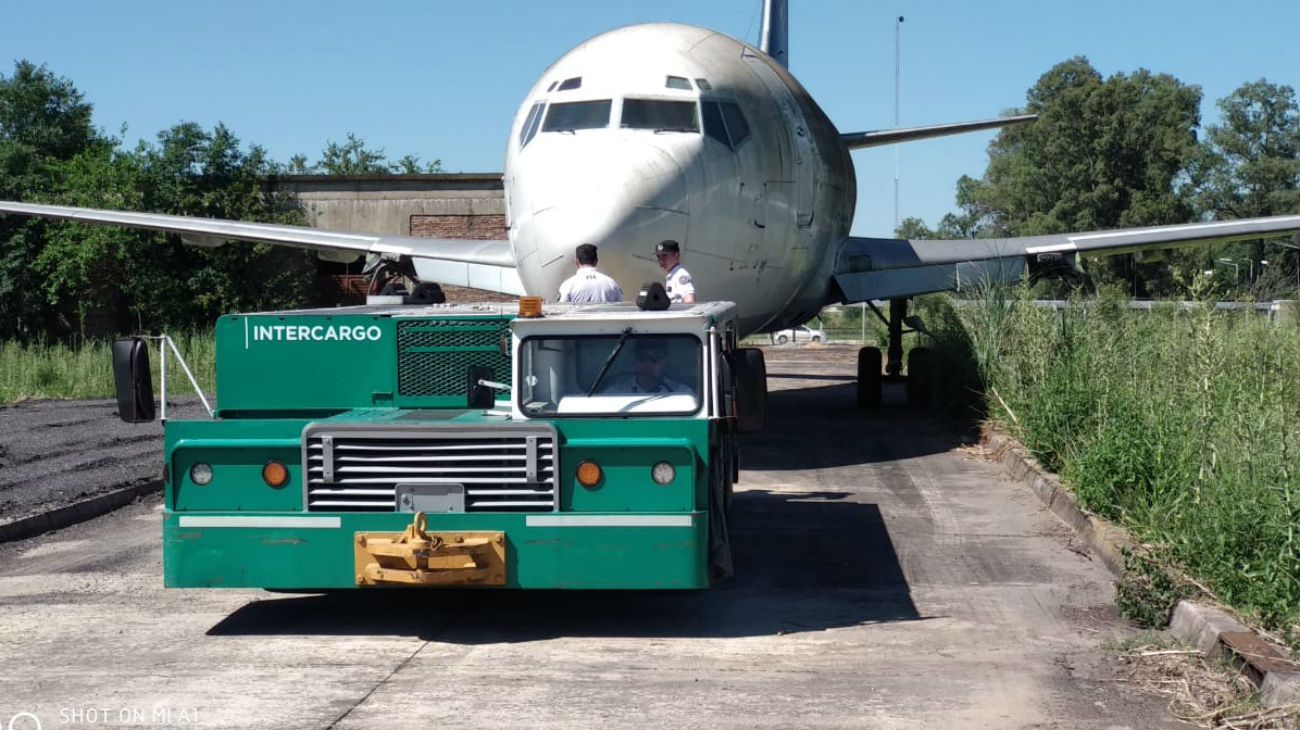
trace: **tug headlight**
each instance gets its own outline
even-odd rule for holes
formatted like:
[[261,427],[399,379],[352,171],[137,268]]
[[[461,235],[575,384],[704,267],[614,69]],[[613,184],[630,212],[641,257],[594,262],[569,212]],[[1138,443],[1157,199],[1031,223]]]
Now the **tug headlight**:
[[211,483],[213,477],[213,473],[211,465],[201,462],[197,462],[190,467],[190,478],[193,483],[200,486],[205,486]]
[[660,485],[669,485],[675,478],[676,474],[675,467],[670,463],[666,461],[662,461],[653,465],[651,475],[654,482]]
[[283,463],[276,461],[270,461],[265,464],[262,469],[262,478],[267,485],[273,488],[279,488],[284,486],[288,481],[288,474],[287,469]]

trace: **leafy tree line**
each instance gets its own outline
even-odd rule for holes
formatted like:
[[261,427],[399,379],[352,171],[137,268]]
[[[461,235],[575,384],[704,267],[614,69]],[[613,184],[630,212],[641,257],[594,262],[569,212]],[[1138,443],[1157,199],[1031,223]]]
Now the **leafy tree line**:
[[[1054,66],[1027,92],[1027,104],[1015,113],[1038,113],[1038,122],[1003,129],[989,146],[989,164],[981,179],[964,176],[956,184],[957,212],[944,216],[933,230],[918,218],[906,218],[895,233],[905,238],[963,238],[1019,236],[1300,213],[1300,110],[1294,89],[1262,80],[1246,83],[1217,103],[1222,120],[1205,128],[1199,137],[1201,90],[1169,75],[1142,70],[1103,78],[1084,57],[1075,57]],[[1256,241],[1210,248],[1193,248],[1170,252],[1167,262],[1143,262],[1136,256],[1116,256],[1089,264],[1085,273],[1093,285],[1120,285],[1136,296],[1176,296],[1184,289],[1179,279],[1213,268],[1225,293],[1252,291],[1257,296],[1294,295],[1300,278],[1300,249]]]
[[[258,145],[246,145],[222,123],[209,130],[190,122],[174,125],[132,149],[93,126],[92,107],[72,82],[28,61],[17,61],[11,76],[0,75],[0,199],[303,225],[303,213],[289,197],[269,191],[264,181],[273,174],[380,174],[440,171],[439,161],[424,164],[411,155],[392,162],[351,133],[343,143],[330,141],[314,165],[298,154],[286,165],[277,164]],[[99,226],[71,225],[13,216],[0,216],[0,339],[62,339],[86,335],[86,331],[124,331],[209,325],[220,313],[300,306],[310,302],[315,292],[315,262],[310,252],[271,246],[239,244],[210,248],[185,245],[174,235]]]

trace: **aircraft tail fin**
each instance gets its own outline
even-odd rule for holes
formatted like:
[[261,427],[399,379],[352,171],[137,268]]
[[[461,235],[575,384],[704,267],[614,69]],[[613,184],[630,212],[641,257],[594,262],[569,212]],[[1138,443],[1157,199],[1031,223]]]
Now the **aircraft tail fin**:
[[760,44],[760,49],[776,60],[783,66],[788,68],[788,0],[764,0]]

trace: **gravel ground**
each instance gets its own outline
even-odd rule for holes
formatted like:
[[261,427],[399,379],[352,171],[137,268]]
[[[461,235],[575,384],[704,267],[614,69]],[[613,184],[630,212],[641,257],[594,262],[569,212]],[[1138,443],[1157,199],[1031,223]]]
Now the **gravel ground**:
[[[162,423],[128,424],[118,419],[115,399],[80,401],[28,401],[0,408],[0,524],[42,511],[50,510],[105,493],[155,480],[162,472]],[[169,417],[200,418],[205,412],[196,397],[169,403]]]

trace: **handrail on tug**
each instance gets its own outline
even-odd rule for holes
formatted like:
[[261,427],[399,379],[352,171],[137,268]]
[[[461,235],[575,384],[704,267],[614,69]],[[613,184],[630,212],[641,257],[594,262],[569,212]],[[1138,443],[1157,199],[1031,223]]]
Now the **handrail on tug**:
[[165,422],[167,418],[167,349],[170,348],[188,379],[194,391],[198,395],[210,418],[216,418],[213,409],[199,386],[188,365],[176,346],[173,338],[164,333],[160,335],[135,335],[141,339],[159,341],[160,361],[160,397],[161,405],[160,420]]

